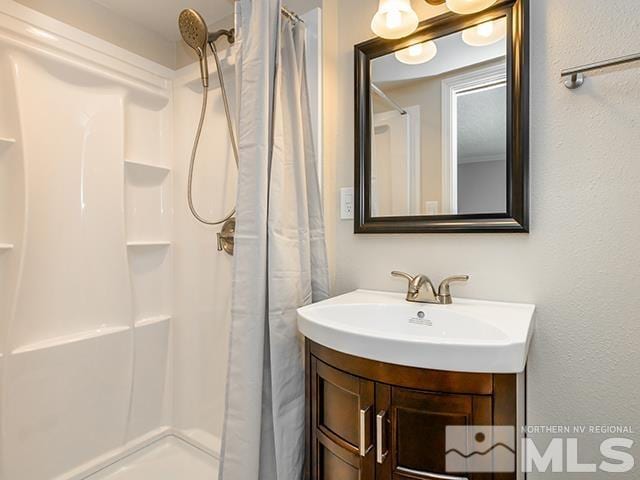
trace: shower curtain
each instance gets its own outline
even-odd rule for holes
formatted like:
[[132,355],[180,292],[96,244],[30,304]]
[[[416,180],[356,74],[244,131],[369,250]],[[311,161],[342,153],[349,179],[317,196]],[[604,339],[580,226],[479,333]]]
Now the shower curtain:
[[237,73],[240,94],[238,135],[240,152],[230,345],[225,420],[219,479],[224,480],[299,480],[302,476],[304,457],[304,388],[303,343],[296,326],[296,308],[328,297],[328,278],[323,219],[312,133],[305,65],[305,32],[303,23],[294,24],[280,16],[280,0],[241,0],[236,3],[236,22],[239,27]]

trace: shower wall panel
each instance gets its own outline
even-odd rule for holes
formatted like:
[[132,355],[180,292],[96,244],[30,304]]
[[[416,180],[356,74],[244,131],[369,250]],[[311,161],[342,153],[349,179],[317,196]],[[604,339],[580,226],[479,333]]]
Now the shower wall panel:
[[[7,338],[8,320],[11,309],[11,303],[16,287],[14,279],[16,278],[19,264],[17,260],[20,253],[20,246],[22,242],[23,219],[15,213],[24,210],[24,174],[19,139],[18,116],[13,78],[11,74],[11,64],[5,50],[0,45],[0,413],[4,407],[3,399],[6,388],[2,381],[7,350]],[[0,479],[6,478],[3,473],[5,469],[0,455]],[[0,453],[4,448],[4,440],[0,434]],[[2,419],[0,415],[0,433],[2,430]]]
[[[186,189],[190,154],[201,106],[202,94],[198,68],[194,65],[179,71],[174,83],[174,132],[175,154],[174,181],[174,239],[175,245],[173,349],[174,354],[173,399],[174,426],[207,449],[217,451],[222,430],[228,352],[227,348],[230,317],[231,278],[232,257],[217,251],[216,234],[220,227],[201,225],[189,212]],[[210,61],[210,89],[207,115],[196,161],[193,189],[194,203],[200,214],[209,219],[220,219],[234,207],[237,172],[229,140],[222,98],[214,62]],[[233,102],[235,82],[232,56],[226,51],[223,55],[223,72],[230,99]]]
[[[124,245],[125,232],[122,220],[123,202],[123,107],[125,92],[117,85],[106,83],[102,78],[53,60],[38,58],[17,52],[10,55],[15,75],[16,96],[21,116],[21,127],[27,183],[25,220],[26,230],[20,283],[11,331],[9,349],[22,349],[34,344],[97,329],[128,325],[131,315],[131,295]],[[98,281],[102,288],[95,288]]]
[[[8,3],[0,5],[0,480],[42,480],[79,478],[105,460],[127,450],[139,438],[147,436],[169,424],[171,287],[173,258],[171,249],[172,215],[171,141],[173,105],[170,79],[144,70],[111,55],[117,51],[87,37],[91,47],[78,44],[79,33]],[[54,26],[57,33],[34,27],[33,22]],[[73,42],[60,32],[78,37]]]
[[129,399],[132,352],[129,330],[121,330],[108,334],[11,354],[7,363],[5,406],[3,411],[5,440],[3,452],[6,479],[43,480],[52,478],[119,446],[124,440]]

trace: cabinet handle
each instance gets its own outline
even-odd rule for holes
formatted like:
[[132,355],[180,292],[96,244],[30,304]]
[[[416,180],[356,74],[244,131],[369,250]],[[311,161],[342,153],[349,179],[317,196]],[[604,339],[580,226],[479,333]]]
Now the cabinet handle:
[[367,413],[370,407],[365,408],[367,409],[360,409],[360,423],[359,427],[360,433],[360,439],[359,452],[360,456],[365,457],[369,450],[366,444],[366,432],[367,430],[366,425]]
[[443,474],[434,473],[415,470],[407,468],[401,468],[402,473],[418,476],[422,479],[426,474],[430,479],[439,480],[469,480],[469,478],[467,477],[451,476]]
[[376,419],[376,453],[377,463],[381,464],[385,461],[388,454],[388,448],[383,454],[383,439],[384,419],[387,413],[386,410],[382,410],[377,414]]

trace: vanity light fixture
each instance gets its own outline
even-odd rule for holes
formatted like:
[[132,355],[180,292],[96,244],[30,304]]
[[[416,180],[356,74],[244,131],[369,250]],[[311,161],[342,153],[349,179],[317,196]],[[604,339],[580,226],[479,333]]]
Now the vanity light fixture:
[[454,12],[460,14],[469,14],[479,12],[493,5],[497,0],[446,0],[446,4],[449,9]]
[[371,23],[371,28],[374,33],[380,37],[388,39],[398,39],[413,33],[416,29],[419,22],[417,14],[412,8],[410,0],[380,0],[378,10],[374,16]]
[[423,43],[419,43],[395,52],[395,56],[397,60],[405,64],[414,65],[425,63],[433,59],[437,53],[437,47],[434,41],[428,41]]
[[477,47],[485,46],[493,44],[505,38],[506,34],[506,19],[503,18],[498,20],[488,21],[467,29],[462,32],[462,38],[465,43],[470,46]]

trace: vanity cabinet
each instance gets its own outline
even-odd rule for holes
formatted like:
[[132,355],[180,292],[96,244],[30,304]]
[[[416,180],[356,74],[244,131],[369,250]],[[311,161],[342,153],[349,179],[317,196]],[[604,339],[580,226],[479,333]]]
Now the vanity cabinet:
[[332,350],[306,339],[307,433],[307,456],[306,479],[318,480],[515,480],[516,473],[447,473],[445,466],[445,432],[447,426],[483,425],[516,425],[517,378],[515,374],[464,373],[439,371],[394,365],[353,356]]

